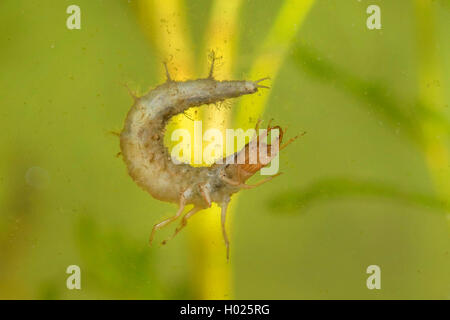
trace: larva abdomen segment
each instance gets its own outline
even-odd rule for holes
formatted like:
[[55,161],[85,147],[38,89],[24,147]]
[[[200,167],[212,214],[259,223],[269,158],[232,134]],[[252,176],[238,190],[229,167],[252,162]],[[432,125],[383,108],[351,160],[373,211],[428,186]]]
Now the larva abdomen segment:
[[191,107],[199,106],[205,104],[210,104],[221,101],[226,99],[238,97],[245,94],[250,94],[256,92],[258,87],[257,83],[249,81],[218,81],[211,79],[199,79],[182,82],[169,81],[151,91],[146,95],[140,98],[142,105],[147,109],[149,117],[167,120],[167,116],[172,116],[182,112]]

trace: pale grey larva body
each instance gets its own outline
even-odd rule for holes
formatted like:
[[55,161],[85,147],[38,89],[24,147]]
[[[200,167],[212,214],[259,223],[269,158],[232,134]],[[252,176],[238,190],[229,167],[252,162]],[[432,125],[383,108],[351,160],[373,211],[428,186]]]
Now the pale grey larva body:
[[124,129],[121,134],[121,143],[122,153],[127,164],[129,173],[142,188],[159,200],[178,203],[183,192],[187,204],[194,204],[200,206],[208,205],[197,187],[202,186],[209,188],[212,202],[222,203],[227,190],[223,190],[225,183],[217,177],[220,168],[200,167],[193,167],[187,164],[176,164],[170,159],[170,155],[163,142],[164,138],[164,129],[168,120],[173,116],[183,112],[191,107],[215,103],[226,99],[257,92],[257,83],[248,81],[217,81],[213,79],[199,79],[183,82],[169,81],[157,87],[146,95],[136,99],[127,117]]
[[[241,189],[253,187],[245,184],[246,180],[255,173],[254,164],[249,170],[246,165],[232,164],[216,164],[210,167],[193,167],[188,164],[176,164],[172,161],[168,150],[164,145],[164,134],[167,121],[172,117],[192,107],[208,104],[213,104],[227,99],[257,92],[259,88],[267,88],[257,83],[265,79],[257,81],[218,81],[212,78],[212,68],[209,78],[179,82],[171,80],[169,74],[167,82],[157,87],[141,97],[135,97],[134,103],[127,116],[124,128],[120,135],[120,142],[122,154],[130,175],[138,185],[151,194],[154,198],[164,201],[178,203],[180,207],[178,211],[174,216],[155,225],[150,236],[150,242],[152,241],[155,231],[175,220],[182,214],[185,205],[191,204],[195,205],[183,218],[182,222],[176,230],[175,235],[184,227],[191,216],[200,210],[211,206],[212,201],[218,203],[222,209],[222,229],[227,249],[229,245],[225,230],[225,217],[230,196]],[[267,164],[262,162],[259,168]]]

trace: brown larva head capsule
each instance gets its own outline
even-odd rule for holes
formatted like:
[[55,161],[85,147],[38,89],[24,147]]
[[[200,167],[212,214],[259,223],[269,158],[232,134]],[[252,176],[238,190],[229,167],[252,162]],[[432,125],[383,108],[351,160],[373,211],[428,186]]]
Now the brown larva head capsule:
[[[279,151],[285,148],[289,144],[295,140],[298,136],[293,137],[287,143],[281,145],[285,131],[279,126],[270,126],[270,122],[267,129],[261,134],[251,141],[242,149],[234,155],[235,163],[227,165],[225,170],[227,176],[231,177],[239,186],[246,186],[245,182],[265,166],[269,165],[271,161],[275,158]],[[273,129],[278,131],[278,135],[269,145],[267,142],[267,138]],[[259,121],[255,129],[258,130]]]
[[[245,162],[236,164],[238,175],[242,183],[243,183],[264,167],[268,165],[274,157],[278,154],[280,145],[283,139],[283,129],[279,126],[270,127],[270,124],[265,131],[247,144],[245,146],[237,155],[239,157],[240,152],[245,154]],[[279,136],[271,143],[267,145],[267,137],[273,129],[279,130]],[[252,155],[255,159],[252,159]]]

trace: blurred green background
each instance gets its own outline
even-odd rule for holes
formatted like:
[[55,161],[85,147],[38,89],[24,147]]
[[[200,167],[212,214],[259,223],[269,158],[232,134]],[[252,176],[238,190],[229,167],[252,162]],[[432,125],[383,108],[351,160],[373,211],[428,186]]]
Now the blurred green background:
[[[304,131],[308,133],[282,152],[280,167],[286,174],[257,189],[243,191],[235,205],[231,234],[232,291],[223,298],[252,299],[450,299],[449,168],[448,164],[450,109],[450,3],[446,1],[395,1],[319,0],[314,3],[291,44],[272,87],[264,119],[274,118],[278,125],[289,126],[288,135]],[[66,0],[9,0],[0,2],[0,116],[2,156],[0,160],[0,299],[179,299],[202,298],[197,292],[189,239],[190,227],[166,246],[147,247],[148,237],[153,224],[175,211],[176,207],[153,199],[133,183],[120,156],[118,138],[110,132],[119,132],[132,101],[122,83],[127,83],[143,92],[159,83],[162,57],[142,29],[136,1]],[[261,45],[284,1],[242,1],[237,22],[235,78],[245,79]],[[185,0],[183,10],[192,40],[196,68],[204,68],[208,61],[202,45],[212,1]],[[82,290],[67,290],[65,269],[75,263],[82,270]],[[81,7],[82,30],[66,29],[66,8],[73,3]],[[382,30],[366,29],[367,5],[376,4],[381,7]],[[381,290],[366,289],[366,268],[373,264],[381,266]],[[171,226],[160,234],[161,239],[172,231]],[[217,244],[221,254],[226,265],[222,243]],[[213,288],[215,281],[206,283]]]

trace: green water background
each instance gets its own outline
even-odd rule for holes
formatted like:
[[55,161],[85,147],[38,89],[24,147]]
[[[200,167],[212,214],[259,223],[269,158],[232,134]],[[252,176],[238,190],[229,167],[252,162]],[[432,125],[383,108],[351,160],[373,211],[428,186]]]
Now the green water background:
[[[240,299],[431,298],[448,299],[450,295],[449,223],[443,199],[439,199],[420,147],[418,122],[422,115],[418,92],[418,63],[413,1],[375,1],[382,9],[382,30],[370,31],[366,27],[368,1],[321,1],[316,2],[303,25],[273,86],[265,119],[275,118],[277,123],[290,127],[288,133],[307,131],[306,135],[286,150],[281,157],[280,168],[286,174],[258,189],[243,192],[233,219],[232,242],[233,295]],[[120,131],[132,100],[120,83],[129,82],[145,91],[158,83],[158,73],[163,57],[158,56],[139,26],[134,1],[75,1],[82,8],[82,30],[66,29],[66,9],[73,1],[48,1],[16,0],[0,2],[0,144],[2,148],[0,160],[0,297],[53,299],[134,298],[158,299],[195,298],[189,276],[188,228],[167,246],[150,248],[146,244],[153,224],[174,211],[176,206],[156,201],[139,189],[127,174],[123,160],[115,156],[119,151],[118,139],[110,131]],[[236,74],[244,78],[282,1],[245,1],[239,21],[240,38]],[[429,85],[440,86],[445,95],[445,113],[436,116],[441,124],[449,122],[450,62],[450,4],[446,1],[434,1],[435,24],[442,79]],[[186,11],[199,69],[208,61],[200,45],[210,8],[209,1],[186,1]],[[65,269],[72,264],[79,265],[83,273],[82,290],[67,291]],[[374,263],[382,269],[382,290],[367,290],[365,269]],[[171,232],[170,228],[161,232],[162,239]]]

